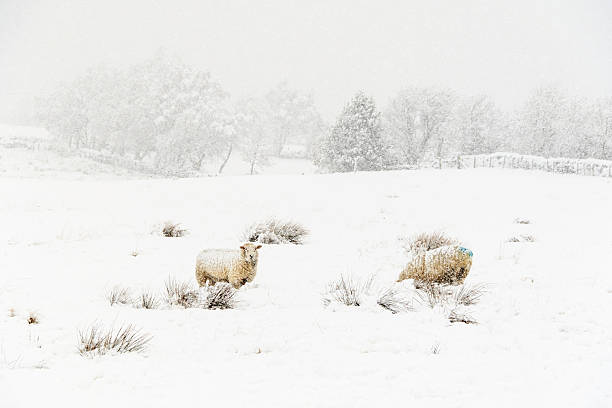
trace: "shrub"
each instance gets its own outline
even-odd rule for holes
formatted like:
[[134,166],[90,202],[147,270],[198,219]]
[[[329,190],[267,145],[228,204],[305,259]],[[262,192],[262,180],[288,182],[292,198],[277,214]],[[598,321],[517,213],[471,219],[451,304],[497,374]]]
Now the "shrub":
[[514,222],[517,224],[529,224],[532,222],[528,219],[522,218],[515,218]]
[[126,326],[122,326],[116,332],[112,329],[106,331],[96,324],[83,331],[79,331],[79,344],[78,349],[80,354],[84,356],[104,355],[109,352],[123,353],[134,352],[140,352],[144,350],[152,337],[141,332],[141,330],[130,324]]
[[431,308],[433,308],[438,305],[445,306],[449,301],[449,299],[452,294],[452,290],[448,286],[426,281],[415,281],[416,294],[418,302]]
[[257,242],[265,244],[303,244],[305,237],[309,235],[309,231],[299,223],[291,221],[282,221],[275,219],[270,219],[265,221],[253,224],[246,229],[243,239],[250,242]]
[[333,301],[349,306],[360,306],[363,302],[364,298],[371,290],[373,283],[373,278],[372,276],[362,283],[354,280],[350,277],[346,277],[342,275],[339,280],[330,284],[329,285],[327,293],[324,295],[323,300],[324,305],[328,305]]
[[130,294],[129,289],[126,288],[114,287],[107,295],[106,297],[112,307],[115,304],[127,304],[132,302]]
[[399,312],[413,310],[412,302],[401,297],[400,293],[394,288],[389,288],[383,292],[377,300],[377,304],[386,309],[390,311],[394,314]]
[[457,240],[448,236],[444,233],[440,231],[433,232],[423,232],[416,235],[409,239],[405,247],[409,252],[427,251],[439,248],[443,246],[459,244]]
[[158,297],[154,293],[148,292],[143,292],[137,299],[134,304],[137,307],[147,309],[154,309],[158,307],[160,303]]
[[464,284],[464,285],[459,286],[454,295],[454,303],[458,305],[470,306],[476,304],[480,299],[485,292],[486,294],[486,287],[482,284],[478,284],[473,286],[469,286]]
[[181,228],[179,223],[174,223],[167,221],[169,222],[165,222],[163,226],[162,231],[163,236],[168,237],[183,237],[188,231],[187,229]]
[[30,324],[39,324],[39,317],[37,313],[35,312],[30,312],[28,315],[27,319],[27,323]]
[[508,238],[506,242],[512,243],[527,242],[535,242],[536,240],[534,236],[532,235],[526,234],[522,234],[518,236],[513,236],[509,238]]
[[200,306],[207,309],[231,309],[235,308],[237,301],[235,297],[236,293],[235,289],[228,283],[220,282],[215,285],[207,287],[207,293],[206,297]]
[[455,323],[459,322],[467,324],[477,324],[478,322],[472,318],[472,317],[467,314],[461,313],[456,310],[458,309],[454,309],[450,312],[449,316],[449,320],[451,323]]
[[165,294],[167,303],[171,305],[176,305],[188,308],[197,306],[199,299],[199,292],[191,283],[185,282],[178,282],[175,278],[169,277],[165,284]]

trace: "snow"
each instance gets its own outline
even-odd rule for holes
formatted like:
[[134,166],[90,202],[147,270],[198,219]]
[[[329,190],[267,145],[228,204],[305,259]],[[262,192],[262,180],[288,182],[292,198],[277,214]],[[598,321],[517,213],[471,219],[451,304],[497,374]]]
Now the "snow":
[[[612,321],[609,317],[612,295],[611,179],[518,170],[482,169],[367,172],[353,174],[232,176],[195,179],[122,179],[96,174],[76,178],[58,173],[56,178],[24,177],[0,172],[0,394],[5,407],[66,406],[165,406],[191,404],[210,406],[405,406],[611,406]],[[329,283],[343,274],[362,280],[373,274],[379,291],[394,286],[409,294],[411,282],[394,283],[409,256],[402,248],[402,237],[441,228],[474,252],[473,266],[466,284],[486,283],[488,291],[471,310],[479,325],[451,324],[439,310],[421,306],[414,311],[394,314],[371,303],[362,307],[324,306],[321,299]],[[239,306],[234,310],[164,308],[151,310],[108,304],[104,296],[115,285],[131,288],[133,295],[144,289],[161,291],[168,276],[194,281],[195,255],[204,248],[236,248],[247,225],[272,216],[299,221],[313,232],[304,245],[263,245],[256,279],[238,292]],[[77,352],[77,332],[95,322],[114,327],[132,322],[154,337],[144,353],[85,358]],[[151,231],[166,219],[181,223],[191,232],[183,238],[165,238]],[[532,234],[536,242],[506,243],[509,235]],[[37,311],[41,324],[27,325],[28,312]],[[531,224],[516,224],[515,218],[529,219]]]

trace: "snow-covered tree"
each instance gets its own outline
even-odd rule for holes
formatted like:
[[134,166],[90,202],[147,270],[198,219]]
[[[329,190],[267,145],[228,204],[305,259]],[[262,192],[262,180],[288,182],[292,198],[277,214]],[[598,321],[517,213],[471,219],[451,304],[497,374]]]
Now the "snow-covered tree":
[[318,136],[323,130],[323,122],[315,106],[312,95],[304,94],[290,88],[286,82],[281,82],[266,95],[266,100],[269,105],[273,146],[273,154],[277,156],[281,155],[283,149],[287,143],[294,143],[306,146],[310,146],[314,138]]
[[415,164],[424,159],[427,155],[439,157],[445,154],[452,141],[452,134],[450,126],[455,98],[451,91],[425,88],[409,88],[401,91],[392,100],[385,112],[385,132],[389,141],[393,147],[394,156],[399,163]]
[[239,102],[236,109],[236,123],[237,139],[242,156],[248,161],[251,175],[255,174],[257,168],[265,166],[269,164],[269,159],[272,149],[272,144],[270,124],[271,113],[268,105],[265,100],[255,98],[251,98]]
[[593,133],[594,141],[592,156],[596,158],[608,160],[612,159],[612,97],[597,100],[591,107],[592,111],[591,121],[590,125]]
[[542,86],[533,91],[524,106],[518,119],[520,131],[523,142],[523,152],[549,157],[555,155],[558,150],[558,144],[563,133],[563,126],[562,122],[566,103],[566,95],[558,88],[554,86]]
[[373,99],[359,91],[345,107],[332,130],[321,142],[315,163],[320,167],[330,171],[337,171],[342,172],[362,170],[381,170],[385,168],[388,159],[387,154],[388,148],[382,136],[380,120],[380,114],[377,110]]
[[487,96],[481,96],[467,98],[459,102],[454,114],[454,123],[450,126],[456,130],[459,144],[458,151],[465,154],[474,154],[493,153],[501,144],[501,130],[503,126],[501,115],[492,99]]

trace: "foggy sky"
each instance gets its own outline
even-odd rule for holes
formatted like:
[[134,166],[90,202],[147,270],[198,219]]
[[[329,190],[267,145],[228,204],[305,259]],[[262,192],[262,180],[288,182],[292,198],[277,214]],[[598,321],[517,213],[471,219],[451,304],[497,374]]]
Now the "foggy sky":
[[488,93],[503,107],[511,108],[521,102],[533,87],[543,83],[557,82],[570,91],[587,96],[612,96],[612,3],[604,0],[574,1],[315,1],[259,1],[237,0],[215,1],[50,1],[0,0],[0,122],[17,122],[27,116],[32,96],[47,92],[61,80],[69,80],[93,65],[124,66],[152,56],[160,48],[180,56],[186,62],[207,70],[236,98],[263,93],[282,80],[301,90],[313,92],[318,106],[327,119],[333,118],[355,91],[363,90],[374,96],[382,109],[394,92],[405,86],[445,86],[465,94]]

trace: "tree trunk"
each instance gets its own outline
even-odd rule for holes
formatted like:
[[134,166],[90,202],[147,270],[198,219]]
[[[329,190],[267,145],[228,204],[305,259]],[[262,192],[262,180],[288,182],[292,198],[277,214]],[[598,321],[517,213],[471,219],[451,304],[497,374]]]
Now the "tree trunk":
[[251,162],[250,173],[250,175],[253,175],[254,172],[254,168],[256,160],[254,158]]
[[227,154],[219,169],[218,172],[219,176],[221,174],[229,159],[231,155],[233,147],[233,143],[230,143],[230,145]]

